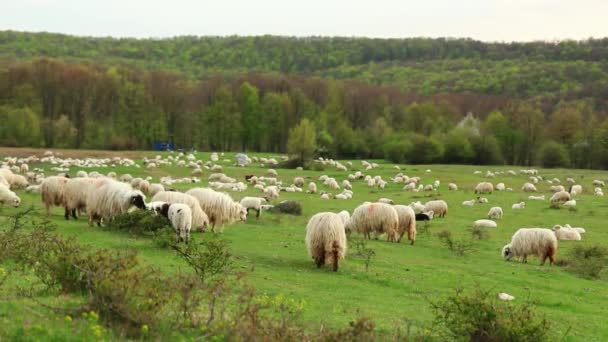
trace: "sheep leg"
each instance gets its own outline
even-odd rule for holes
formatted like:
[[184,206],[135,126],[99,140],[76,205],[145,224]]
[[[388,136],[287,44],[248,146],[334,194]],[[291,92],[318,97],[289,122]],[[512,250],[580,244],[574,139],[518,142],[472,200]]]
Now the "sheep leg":
[[318,269],[319,268],[324,264],[324,254],[320,255],[315,257],[315,263]]
[[72,216],[75,220],[78,219],[76,212],[76,209],[72,209]]
[[66,206],[64,209],[64,216],[66,220],[69,220],[70,215],[70,211]]
[[257,212],[256,215],[256,219],[259,219],[261,213],[261,209],[257,209],[256,212]]
[[50,206],[48,203],[46,205],[45,203],[46,211],[46,215],[49,216],[51,215]]
[[339,259],[338,252],[338,244],[335,240],[332,246],[333,267],[333,271],[336,272],[337,272],[338,268],[338,257]]

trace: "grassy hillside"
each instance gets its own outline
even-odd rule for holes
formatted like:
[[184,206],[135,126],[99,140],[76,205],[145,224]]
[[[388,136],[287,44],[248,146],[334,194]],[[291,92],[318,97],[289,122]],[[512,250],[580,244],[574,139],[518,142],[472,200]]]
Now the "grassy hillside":
[[[389,183],[384,191],[368,187],[361,181],[353,182],[354,198],[349,200],[320,200],[318,196],[304,193],[281,193],[281,199],[295,199],[302,203],[304,210],[302,217],[265,213],[257,220],[251,216],[247,222],[231,225],[220,235],[196,234],[195,239],[226,239],[235,258],[237,269],[246,273],[246,278],[261,294],[281,295],[305,302],[303,312],[305,322],[312,327],[343,327],[358,316],[371,317],[382,332],[411,324],[415,330],[427,327],[434,317],[429,302],[448,295],[458,288],[470,289],[478,286],[513,295],[517,303],[535,299],[540,312],[550,317],[556,338],[566,334],[565,341],[604,341],[608,339],[608,327],[605,323],[608,301],[608,285],[605,271],[601,280],[584,279],[556,266],[540,266],[536,257],[530,257],[528,264],[503,261],[499,252],[517,229],[523,227],[551,227],[555,224],[569,224],[587,228],[582,241],[560,241],[558,260],[565,257],[574,245],[608,244],[608,232],[604,226],[608,203],[604,197],[592,196],[592,179],[608,179],[607,172],[557,169],[539,171],[546,178],[558,177],[561,181],[570,175],[585,187],[585,194],[577,197],[577,210],[550,209],[547,201],[529,201],[520,188],[528,176],[498,176],[493,182],[504,182],[514,192],[496,192],[488,197],[490,203],[464,207],[459,203],[477,197],[471,189],[483,178],[472,173],[478,168],[471,166],[420,165],[416,166],[401,165],[403,173],[410,176],[421,176],[423,185],[441,180],[439,192],[414,193],[401,191],[402,184]],[[376,252],[367,272],[362,258],[354,257],[355,252],[353,244],[338,273],[334,273],[328,268],[317,269],[307,255],[304,240],[306,222],[315,212],[352,210],[364,201],[373,201],[381,197],[388,197],[401,204],[438,198],[446,200],[450,206],[448,217],[433,220],[426,229],[420,225],[416,245],[387,243],[384,239],[370,241],[367,246]],[[37,302],[15,298],[10,285],[25,285],[35,280],[14,274],[0,290],[0,295],[8,300],[0,301],[0,321],[6,336],[43,336],[49,338],[79,333],[87,337],[86,322],[65,323],[61,314],[54,314]],[[157,266],[164,272],[170,273],[186,269],[185,264],[169,250],[159,248],[149,239],[87,226],[85,217],[75,221],[64,221],[60,208],[55,208],[51,220],[57,224],[60,235],[75,237],[80,242],[95,248],[107,248],[119,250],[136,249],[145,263]],[[504,218],[498,222],[498,229],[490,230],[488,239],[473,241],[469,229],[474,220],[484,218],[491,206],[501,206],[505,212]],[[189,169],[170,166],[156,169],[112,168],[117,174],[128,173],[138,176],[152,176],[156,182],[160,176],[171,175],[175,177],[189,175]],[[463,256],[458,256],[444,247],[435,234],[444,230],[450,231],[457,240],[472,241],[475,250]],[[342,181],[349,173],[334,171],[302,171],[279,169],[279,178],[286,184],[290,184],[294,176],[305,176],[307,181],[315,181],[323,173]],[[245,174],[263,175],[266,169],[258,165],[245,168],[232,167],[230,163],[223,163],[225,174],[242,180]],[[58,297],[41,294],[36,300],[46,303],[68,307],[79,299],[70,295]],[[380,175],[387,180],[398,172],[392,165],[379,160],[380,167],[365,174]],[[41,209],[39,195],[18,191],[23,201],[22,208],[32,205]],[[232,193],[233,198],[260,194],[250,186],[245,193]],[[526,208],[522,211],[511,210],[511,204],[526,200]],[[454,192],[446,190],[449,182],[456,182],[460,189]],[[1,206],[3,216],[19,210]],[[49,329],[47,335],[36,331],[41,324]],[[539,184],[539,190],[548,195],[548,184]],[[5,262],[2,267],[11,271],[15,266]],[[208,154],[199,153],[197,158],[209,160]],[[493,167],[490,169],[507,171],[510,167]],[[360,161],[353,161],[354,169],[360,169]],[[183,184],[176,187],[185,190],[192,186]],[[48,169],[51,165],[29,165]],[[109,169],[99,170],[106,174]]]

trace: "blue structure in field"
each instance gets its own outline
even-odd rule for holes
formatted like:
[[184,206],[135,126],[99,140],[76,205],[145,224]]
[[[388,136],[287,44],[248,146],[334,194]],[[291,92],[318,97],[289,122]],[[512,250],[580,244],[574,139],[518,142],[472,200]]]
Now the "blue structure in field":
[[154,142],[154,149],[157,151],[171,151],[175,149],[174,144],[169,142]]

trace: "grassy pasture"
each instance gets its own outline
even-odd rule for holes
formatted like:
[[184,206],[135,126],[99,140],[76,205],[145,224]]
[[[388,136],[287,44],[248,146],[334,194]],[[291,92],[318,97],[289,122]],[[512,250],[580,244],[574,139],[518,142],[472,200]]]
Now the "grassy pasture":
[[[476,198],[473,192],[474,184],[486,179],[481,175],[473,175],[474,170],[519,170],[519,167],[491,167],[440,165],[401,165],[401,172],[409,176],[421,176],[423,185],[441,180],[439,192],[403,192],[403,184],[394,184],[390,178],[398,172],[391,163],[377,161],[380,167],[363,174],[380,175],[389,182],[384,190],[369,187],[361,181],[353,182],[354,197],[349,200],[321,200],[318,195],[282,192],[279,200],[294,199],[303,204],[303,216],[280,215],[264,212],[258,221],[253,215],[245,222],[228,226],[219,237],[208,233],[198,234],[195,238],[227,240],[236,259],[237,268],[248,273],[247,277],[259,292],[274,295],[278,294],[305,301],[304,320],[312,326],[340,327],[357,317],[364,315],[372,318],[380,330],[390,331],[409,322],[414,328],[426,326],[434,317],[428,301],[450,294],[456,288],[472,288],[477,285],[513,295],[517,301],[536,300],[540,311],[551,318],[557,337],[567,333],[566,341],[608,341],[608,282],[605,275],[599,280],[589,280],[578,277],[556,266],[540,266],[537,258],[530,256],[528,264],[503,261],[499,252],[517,229],[523,227],[551,227],[555,224],[568,224],[587,228],[582,241],[560,241],[557,258],[566,255],[575,244],[608,244],[608,198],[593,196],[592,179],[608,180],[608,173],[600,171],[552,169],[538,171],[547,179],[572,177],[585,188],[585,193],[577,196],[577,209],[549,209],[549,184],[543,182],[537,185],[540,192],[546,195],[547,201],[529,201],[520,188],[529,176],[500,175],[490,181],[494,183],[503,182],[514,192],[497,192],[487,196],[489,203],[466,207],[461,205],[462,201]],[[354,210],[362,201],[373,201],[381,197],[389,197],[399,204],[407,204],[416,200],[445,199],[450,207],[448,217],[432,220],[424,233],[419,230],[416,245],[410,246],[405,238],[400,244],[387,243],[383,238],[367,243],[376,253],[367,272],[362,259],[349,256],[341,263],[339,272],[333,273],[328,267],[318,270],[307,255],[304,240],[305,227],[309,216],[322,211]],[[185,269],[185,265],[171,251],[158,248],[150,239],[88,227],[84,216],[77,221],[64,221],[62,208],[54,208],[52,218],[61,234],[75,237],[82,243],[96,247],[119,249],[136,249],[143,260],[169,273]],[[23,330],[34,337],[37,324],[48,324],[48,310],[31,302],[12,298],[0,301],[0,325],[15,337]],[[498,229],[490,230],[488,240],[474,240],[474,251],[459,257],[445,248],[435,234],[448,229],[457,240],[471,241],[470,225],[475,219],[485,218],[491,206],[501,206],[504,211],[504,218],[498,221]],[[153,169],[116,167],[97,170],[105,174],[110,171],[138,176],[153,176],[156,183],[161,176],[189,176],[191,168],[168,166]],[[327,190],[316,179],[323,174],[334,177],[340,182],[351,172],[340,172],[329,168],[324,171],[278,169],[280,180],[289,185],[295,176],[304,176],[307,182],[316,181],[319,190]],[[264,175],[267,168],[258,165],[240,169],[220,160],[226,174],[241,180],[247,174]],[[43,209],[38,195],[17,191],[23,200],[22,209],[31,205]],[[39,297],[39,301],[68,306],[79,298]],[[12,285],[26,284],[31,279],[10,279],[0,292],[2,297],[11,297],[6,291]],[[247,195],[260,195],[251,185],[244,193],[230,193],[235,200]],[[526,201],[526,209],[519,211],[511,210],[511,204]],[[51,332],[66,329],[63,323],[45,327]],[[459,191],[447,191],[449,181],[458,184]],[[29,165],[44,168],[47,175],[54,174],[49,165]],[[16,209],[1,207],[0,214],[12,214]],[[182,191],[194,186],[190,184],[175,184]],[[130,153],[131,156],[157,155],[151,152]],[[209,153],[198,153],[197,158],[208,161]],[[206,171],[199,186],[206,186],[206,177],[212,172]],[[360,161],[352,161],[354,170],[361,169]],[[13,154],[6,150],[0,150],[0,157]],[[4,263],[3,268],[10,270],[14,265]],[[231,153],[223,158],[234,159]],[[32,306],[38,311],[32,314]]]

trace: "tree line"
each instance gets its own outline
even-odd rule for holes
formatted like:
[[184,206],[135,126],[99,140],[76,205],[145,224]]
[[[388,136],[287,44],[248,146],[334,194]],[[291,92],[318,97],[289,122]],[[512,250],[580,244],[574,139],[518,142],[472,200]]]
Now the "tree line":
[[337,80],[272,73],[245,73],[228,77],[219,73],[195,80],[173,72],[140,69],[129,65],[110,65],[92,62],[75,63],[44,58],[31,61],[0,63],[0,144],[7,146],[27,146],[106,149],[150,149],[154,141],[173,141],[179,148],[224,151],[292,152],[300,155],[298,139],[306,143],[305,150],[308,155],[341,158],[385,158],[401,163],[440,163],[511,164],[608,168],[608,121],[604,112],[598,110],[596,102],[588,98],[559,99],[553,104],[539,98],[522,98],[470,93],[441,93],[425,95],[386,85],[374,85],[356,80]]

